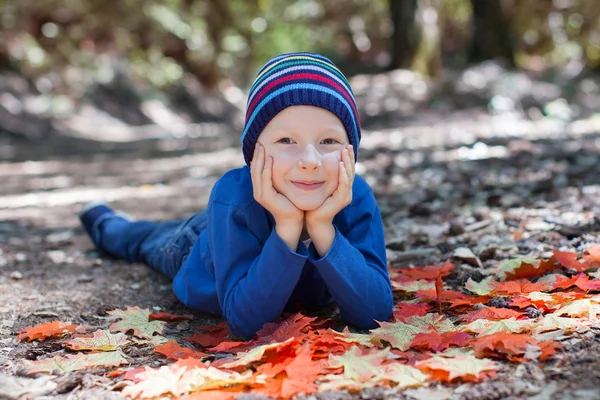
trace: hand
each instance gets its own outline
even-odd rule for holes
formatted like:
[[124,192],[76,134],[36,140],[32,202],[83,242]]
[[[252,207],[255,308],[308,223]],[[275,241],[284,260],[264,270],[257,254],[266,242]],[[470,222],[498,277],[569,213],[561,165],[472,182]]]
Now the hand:
[[299,209],[286,197],[274,189],[272,182],[272,174],[273,158],[266,155],[265,149],[260,143],[256,143],[254,154],[250,167],[254,199],[272,214],[275,220],[277,225],[285,224],[290,224],[302,226],[304,218],[304,211]]
[[338,187],[324,202],[319,208],[310,211],[306,211],[305,216],[307,229],[321,225],[331,224],[335,216],[345,207],[351,203],[352,199],[352,187],[355,174],[355,169],[354,154],[352,145],[348,145],[341,153],[342,159],[338,165]]

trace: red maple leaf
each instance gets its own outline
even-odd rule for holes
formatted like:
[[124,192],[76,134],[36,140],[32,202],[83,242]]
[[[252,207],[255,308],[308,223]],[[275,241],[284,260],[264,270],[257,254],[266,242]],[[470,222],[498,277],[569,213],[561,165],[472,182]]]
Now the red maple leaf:
[[544,291],[550,289],[552,285],[545,283],[539,282],[533,283],[526,279],[518,279],[520,280],[501,282],[497,283],[496,288],[496,293],[500,295],[521,294],[525,293],[538,292]]
[[316,317],[306,317],[300,313],[296,313],[280,323],[265,323],[262,329],[257,332],[258,339],[253,343],[257,345],[278,342],[282,342],[292,337],[299,337],[304,336],[303,330],[310,325],[313,321],[317,319]]
[[553,250],[553,253],[559,263],[566,268],[574,270],[578,272],[582,272],[590,269],[589,265],[577,261],[577,254],[572,252],[564,252],[556,250]]
[[467,344],[471,338],[471,336],[464,332],[459,331],[439,333],[435,331],[430,331],[432,332],[419,333],[415,336],[410,346],[411,348],[427,350],[432,350],[436,352],[443,351],[452,346],[462,347],[467,345]]
[[523,317],[523,314],[516,311],[504,308],[486,307],[481,309],[469,312],[460,316],[464,321],[471,322],[479,319],[498,320],[511,318],[513,317],[518,319]]
[[406,318],[416,315],[419,316],[423,316],[427,314],[431,310],[431,306],[426,303],[419,303],[397,302],[396,308],[393,312],[393,315],[397,321],[403,322]]

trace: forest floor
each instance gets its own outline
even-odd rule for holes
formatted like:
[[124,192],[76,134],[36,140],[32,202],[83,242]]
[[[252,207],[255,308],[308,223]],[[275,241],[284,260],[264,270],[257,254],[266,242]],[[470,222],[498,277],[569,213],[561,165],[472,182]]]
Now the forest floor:
[[[507,259],[525,255],[548,258],[554,248],[582,252],[588,245],[600,244],[600,137],[598,114],[581,112],[576,117],[549,116],[542,106],[561,97],[560,87],[552,99],[527,106],[522,99],[513,99],[513,106],[497,109],[507,97],[490,92],[470,96],[454,92],[392,73],[378,76],[354,78],[364,129],[357,171],[371,185],[380,204],[392,268],[440,265],[449,259],[458,265],[445,282],[449,289],[460,290],[468,278]],[[106,110],[61,120],[44,119],[53,129],[24,139],[11,135],[0,136],[0,195],[0,381],[22,376],[22,361],[66,353],[61,340],[28,343],[16,340],[16,334],[23,328],[54,320],[106,327],[107,311],[132,306],[195,316],[193,321],[171,327],[172,335],[191,335],[197,326],[218,321],[215,317],[192,312],[177,301],[167,280],[142,265],[99,257],[79,224],[77,213],[84,203],[102,198],[135,218],[158,220],[185,217],[205,207],[212,185],[225,171],[243,165],[236,123],[217,119],[195,125],[200,134],[174,134],[154,122],[113,125]],[[325,392],[309,398],[330,399],[387,398],[410,399],[600,399],[600,330],[591,330],[586,336],[569,338],[557,356],[549,361],[507,365],[496,377],[479,383],[432,384],[416,390],[366,389],[359,393]],[[19,398],[35,398],[38,392],[46,399],[124,398],[113,388],[120,378],[107,378],[103,368],[58,375],[29,377],[25,382],[31,393]],[[164,365],[166,361],[148,349],[132,347],[128,353],[133,365]],[[482,263],[474,267],[473,261],[453,257],[455,248],[468,247]],[[3,396],[17,399],[18,389]],[[51,390],[43,390],[49,380],[54,384]],[[587,78],[597,85],[598,77]]]

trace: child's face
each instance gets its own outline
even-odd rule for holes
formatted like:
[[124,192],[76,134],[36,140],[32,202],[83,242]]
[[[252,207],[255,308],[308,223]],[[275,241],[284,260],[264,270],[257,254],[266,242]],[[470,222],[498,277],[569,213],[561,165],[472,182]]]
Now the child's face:
[[305,211],[317,209],[337,188],[339,175],[338,164],[341,160],[341,152],[349,143],[345,128],[339,119],[332,113],[319,107],[309,106],[291,106],[282,111],[273,118],[260,134],[258,140],[264,147],[267,156],[273,157],[273,169],[272,180],[274,189],[285,196],[298,208]]

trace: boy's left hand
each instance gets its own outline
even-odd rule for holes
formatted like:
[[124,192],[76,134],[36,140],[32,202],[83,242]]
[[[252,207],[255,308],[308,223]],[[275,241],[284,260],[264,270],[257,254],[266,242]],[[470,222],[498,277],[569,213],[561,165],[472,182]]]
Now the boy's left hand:
[[342,160],[338,164],[338,187],[324,202],[319,208],[305,212],[305,219],[307,228],[317,226],[321,224],[331,224],[335,216],[345,207],[351,203],[352,199],[352,187],[355,174],[355,161],[352,145],[348,145],[341,153]]

